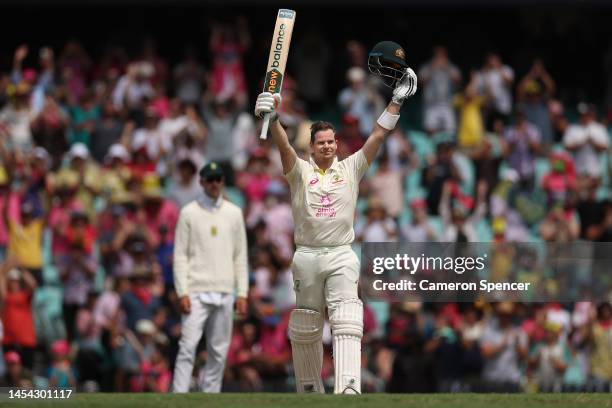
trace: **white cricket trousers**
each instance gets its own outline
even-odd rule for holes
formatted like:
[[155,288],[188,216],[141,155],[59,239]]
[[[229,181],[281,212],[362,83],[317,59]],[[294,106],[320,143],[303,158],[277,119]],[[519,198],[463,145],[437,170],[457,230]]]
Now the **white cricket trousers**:
[[203,303],[198,295],[189,295],[191,303],[191,313],[182,316],[181,338],[179,342],[179,349],[176,361],[172,388],[174,393],[184,393],[189,392],[197,346],[204,332],[206,336],[208,358],[203,370],[203,377],[199,384],[201,391],[209,393],[219,393],[221,389],[226,359],[230,343],[233,323],[233,310],[234,296],[226,296],[220,305]]
[[360,260],[349,244],[335,247],[312,247],[298,246],[294,255],[292,267],[294,286],[294,290],[296,294],[296,307],[317,311],[324,315],[326,305],[330,314],[341,301],[358,298],[358,285],[360,265]]

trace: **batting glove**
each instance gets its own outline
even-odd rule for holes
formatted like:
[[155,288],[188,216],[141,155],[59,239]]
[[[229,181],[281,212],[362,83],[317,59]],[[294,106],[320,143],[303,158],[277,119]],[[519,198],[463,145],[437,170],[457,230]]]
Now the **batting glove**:
[[258,95],[255,107],[255,116],[260,118],[269,112],[270,116],[270,121],[274,122],[274,121],[278,120],[278,115],[276,111],[275,111],[281,101],[281,95],[277,93],[276,94],[272,94],[268,92],[264,92]]
[[411,68],[406,68],[406,74],[403,78],[401,82],[398,83],[393,91],[392,102],[397,104],[401,106],[403,104],[404,100],[412,96],[416,93],[417,89],[417,76]]

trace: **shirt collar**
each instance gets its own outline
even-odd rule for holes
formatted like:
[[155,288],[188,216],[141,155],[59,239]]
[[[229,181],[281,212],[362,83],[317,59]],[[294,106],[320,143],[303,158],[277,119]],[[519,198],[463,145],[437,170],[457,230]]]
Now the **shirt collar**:
[[[323,174],[324,172],[315,162],[311,156],[309,160],[311,165],[313,167],[316,172]],[[330,170],[337,171],[337,167],[339,162],[337,156],[335,156],[331,166],[330,166],[328,170]]]
[[203,194],[200,194],[197,200],[200,205],[204,208],[210,210],[218,210],[221,206],[223,199],[222,195],[219,195],[219,196],[216,200],[209,196],[205,193],[201,193]]

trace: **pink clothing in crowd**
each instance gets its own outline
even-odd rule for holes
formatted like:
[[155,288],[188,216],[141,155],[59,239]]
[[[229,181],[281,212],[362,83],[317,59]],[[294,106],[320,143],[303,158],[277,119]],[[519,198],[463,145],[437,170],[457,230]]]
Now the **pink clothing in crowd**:
[[167,227],[166,242],[174,242],[174,235],[177,222],[178,222],[179,210],[175,203],[170,200],[163,199],[159,212],[155,215],[147,214],[146,220],[146,224],[152,234],[153,242],[153,246],[156,247],[160,244],[161,237],[159,229],[163,224]]
[[52,252],[54,256],[60,256],[66,254],[69,249],[69,243],[65,233],[70,223],[71,213],[75,211],[83,211],[84,209],[83,205],[79,203],[76,199],[74,199],[64,207],[56,206],[52,207],[49,213],[48,222],[49,227],[53,230],[52,243]]
[[[19,205],[19,198],[17,194],[13,193],[9,195],[8,201],[9,203],[9,219],[14,220],[20,222]],[[4,217],[0,217],[0,246],[8,246],[8,238],[9,238],[7,226],[4,221]],[[5,207],[7,200],[6,196],[0,196],[0,215],[5,211]]]

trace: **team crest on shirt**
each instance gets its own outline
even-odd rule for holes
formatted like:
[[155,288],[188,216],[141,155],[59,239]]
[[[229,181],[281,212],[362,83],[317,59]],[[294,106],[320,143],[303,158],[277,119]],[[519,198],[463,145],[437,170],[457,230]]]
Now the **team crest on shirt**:
[[341,183],[345,181],[340,175],[336,174],[335,174],[332,179],[332,184],[337,184]]
[[218,230],[216,226],[211,226],[211,236],[217,236],[218,232]]

